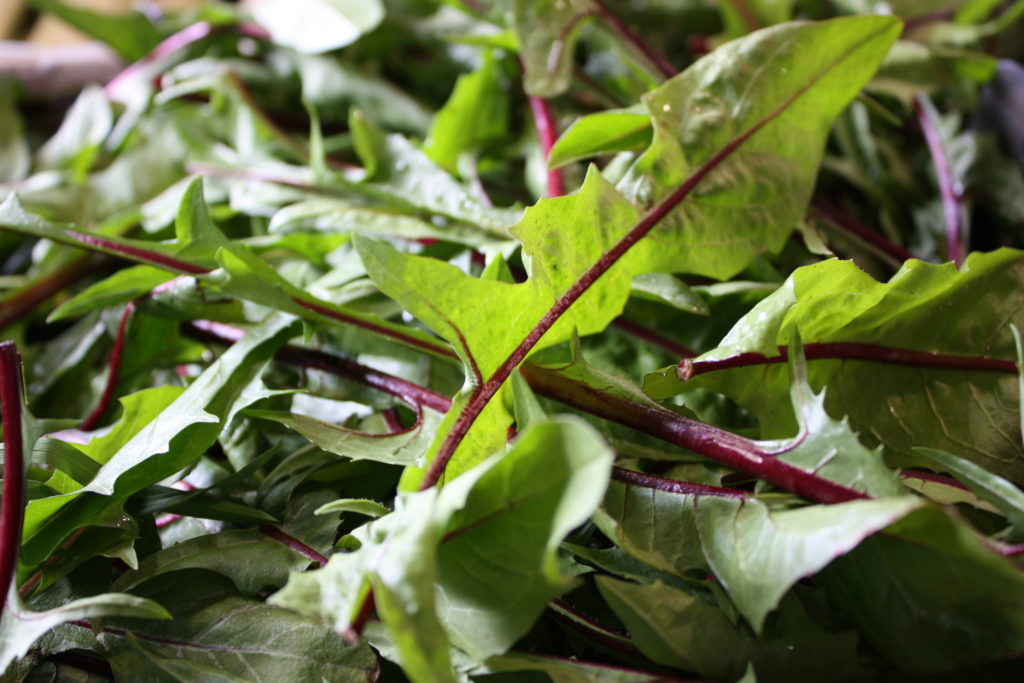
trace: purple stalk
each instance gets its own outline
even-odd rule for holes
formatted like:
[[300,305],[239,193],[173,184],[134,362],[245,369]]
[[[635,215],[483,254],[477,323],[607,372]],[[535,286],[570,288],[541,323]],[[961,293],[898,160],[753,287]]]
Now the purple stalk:
[[[522,375],[537,393],[588,413],[623,425],[704,456],[816,502],[830,504],[866,498],[865,494],[823,478],[815,474],[786,463],[774,455],[761,450],[751,440],[683,416],[666,409],[637,403],[599,391],[582,383],[561,376],[557,372],[528,363],[519,368]],[[650,487],[669,491],[668,485],[657,484]]]
[[561,317],[599,278],[613,266],[638,242],[642,239],[690,194],[696,186],[754,135],[784,112],[837,64],[850,56],[848,52],[811,79],[761,119],[735,137],[690,175],[680,186],[642,218],[621,240],[605,253],[567,290],[561,295],[534,328],[495,371],[491,377],[472,394],[436,453],[425,474],[421,488],[427,488],[436,484],[441,478],[449,461],[477,418],[514,370]]
[[124,307],[117,330],[113,349],[111,353],[107,382],[99,402],[79,426],[80,431],[88,431],[93,430],[108,409],[113,399],[121,363],[127,327],[129,321],[135,311],[136,305],[134,301],[130,301]]
[[816,214],[831,223],[884,252],[899,262],[905,261],[916,258],[911,252],[903,247],[892,242],[871,228],[862,224],[846,213],[826,202],[816,199],[812,199],[812,214]]
[[188,46],[209,36],[214,32],[214,26],[204,21],[189,26],[170,36],[159,44],[145,57],[130,65],[105,85],[105,93],[111,98],[117,97],[119,91],[139,73],[154,62],[181,50]]
[[[1007,360],[919,351],[884,346],[876,344],[851,342],[811,343],[803,345],[807,360],[831,359],[856,360],[898,365],[939,369],[994,372],[1017,374],[1016,362]],[[678,363],[676,373],[678,379],[684,382],[699,374],[732,368],[785,363],[788,358],[788,349],[784,345],[778,347],[780,355],[768,357],[758,353],[750,352],[719,360],[694,360],[685,358]]]
[[279,542],[297,553],[306,557],[321,567],[327,564],[328,559],[314,549],[299,540],[288,534],[278,527],[270,524],[262,524],[259,528],[262,533],[270,538]]
[[[529,95],[528,99],[543,154],[546,161],[550,158],[550,153],[557,139],[558,134],[549,103],[545,98]],[[547,169],[547,196],[552,197],[565,195],[564,175],[561,169]]]
[[[142,263],[173,271],[195,275],[209,274],[213,270],[202,265],[183,260],[146,248],[114,242],[97,236],[79,232],[68,228],[62,230],[66,244],[81,246]],[[436,342],[405,334],[400,331],[340,312],[319,303],[294,296],[290,296],[291,301],[326,318],[353,325],[396,340],[432,354],[453,358],[458,356],[443,342]]]
[[948,258],[960,268],[965,258],[965,247],[963,241],[963,219],[957,185],[949,159],[939,133],[934,108],[927,96],[919,93],[914,99],[914,107],[918,121],[924,135],[934,164],[940,192],[945,223],[945,232]]
[[25,287],[0,301],[0,330],[21,318],[39,304],[66,288],[77,282],[90,272],[97,263],[92,255],[83,255],[55,271],[37,279]]
[[[104,89],[108,97],[117,98],[120,94],[120,90],[140,73],[157,61],[165,58],[224,29],[216,27],[204,21],[191,25],[170,36],[160,43],[147,55],[129,66],[107,83]],[[247,22],[228,28],[242,35],[258,39],[269,39],[269,35],[261,26]]]
[[[341,357],[315,350],[286,344],[275,355],[275,359],[292,365],[316,369],[359,382],[400,399],[415,407],[424,406],[441,413],[448,412],[452,402],[445,396],[400,378]],[[183,330],[186,334],[205,341],[229,345],[239,340],[244,334],[243,330],[225,324],[206,321],[185,324]]]
[[387,409],[381,412],[381,415],[390,433],[395,434],[405,431],[399,419],[397,411],[393,409]]
[[105,253],[175,271],[195,275],[206,274],[212,271],[209,268],[173,257],[154,250],[116,242],[94,235],[67,228],[62,231],[68,244],[81,245]]
[[602,0],[592,0],[596,13],[609,27],[613,31],[636,50],[666,78],[671,78],[679,72],[661,53],[648,43],[626,23],[609,9]]
[[960,489],[966,491],[970,491],[970,488],[953,478],[945,475],[929,472],[914,470],[901,469],[899,472],[900,479],[914,479],[926,482],[931,482]]
[[620,316],[614,320],[612,324],[640,339],[665,350],[672,356],[684,358],[696,357],[698,354],[686,347],[664,337],[650,329],[624,317]]
[[0,504],[0,611],[2,611],[16,573],[23,521],[25,501],[25,458],[22,428],[22,385],[21,358],[13,341],[0,342],[0,409],[2,416],[4,451],[2,497]]
[[612,479],[630,485],[682,495],[726,497],[731,498],[746,498],[749,494],[742,490],[673,480],[618,467],[612,467]]

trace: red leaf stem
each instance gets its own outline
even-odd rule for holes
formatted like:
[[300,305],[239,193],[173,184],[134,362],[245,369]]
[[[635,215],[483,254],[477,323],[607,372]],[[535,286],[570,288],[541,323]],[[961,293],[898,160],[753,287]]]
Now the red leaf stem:
[[3,439],[4,448],[2,498],[0,502],[0,611],[3,610],[17,567],[25,504],[25,458],[22,425],[22,381],[21,358],[13,341],[0,342],[0,411],[2,415]]
[[404,431],[404,429],[400,421],[396,410],[392,408],[381,411],[381,415],[390,433],[395,434]]
[[[302,367],[313,368],[358,382],[396,397],[413,406],[423,406],[442,413],[450,410],[451,400],[445,396],[403,379],[338,356],[316,350],[286,344],[275,354],[275,358],[279,361]],[[229,345],[240,339],[244,334],[243,330],[225,324],[206,321],[199,321],[182,326],[186,334],[205,341]]]
[[612,324],[640,339],[661,348],[674,357],[688,358],[697,356],[697,353],[686,347],[662,336],[657,332],[621,316],[614,320]]
[[[829,343],[808,343],[803,346],[807,360],[837,359],[842,360],[857,360],[906,366],[953,370],[995,372],[1017,374],[1017,367],[1015,361],[910,350],[867,343],[847,342]],[[685,358],[678,362],[676,376],[684,382],[699,374],[732,368],[785,363],[788,359],[788,348],[783,345],[778,347],[779,355],[769,357],[758,353],[750,352],[719,360],[696,360]]]
[[0,330],[21,318],[39,304],[78,281],[91,272],[98,262],[93,255],[84,255],[78,257],[55,271],[35,280],[16,292],[0,301]]
[[637,403],[599,391],[582,383],[564,377],[552,370],[528,363],[519,368],[523,377],[537,393],[588,413],[637,430],[664,441],[692,451],[818,503],[837,503],[866,498],[865,494],[841,485],[789,464],[774,456],[759,449],[755,443],[743,437],[680,415],[667,409]]
[[98,236],[69,229],[64,229],[63,233],[70,241],[98,251],[115,255],[125,258],[155,265],[162,268],[194,275],[206,274],[212,271],[209,268],[173,257],[160,252],[132,245],[118,243]]
[[321,567],[327,564],[328,559],[317,551],[296,538],[288,534],[280,528],[274,525],[268,524],[263,524],[258,527],[262,533],[270,538],[279,542],[294,551],[306,557]]
[[665,57],[645,40],[631,27],[609,9],[602,0],[592,0],[597,15],[618,35],[628,44],[635,49],[666,78],[671,78],[679,72]]
[[969,488],[957,480],[951,477],[930,472],[915,470],[901,469],[899,472],[900,479],[914,479],[922,481],[937,483],[967,491],[971,490]]
[[903,247],[892,242],[873,229],[859,222],[847,213],[824,201],[817,199],[812,199],[811,215],[816,215],[884,252],[900,262],[915,258],[911,252]]
[[[545,98],[529,95],[528,100],[545,161],[549,160],[551,151],[558,137],[557,129],[552,114],[549,102]],[[547,171],[547,196],[552,197],[561,196],[565,194],[564,174],[561,168],[549,169]]]
[[121,363],[126,335],[127,326],[137,306],[134,301],[130,301],[124,307],[117,330],[113,349],[111,353],[107,382],[99,402],[79,426],[80,431],[88,431],[93,430],[108,409],[113,399]]
[[935,168],[941,199],[945,224],[947,255],[958,267],[962,265],[965,258],[963,215],[960,201],[958,184],[954,176],[953,170],[938,129],[938,123],[935,119],[934,108],[926,95],[919,94],[914,97],[914,107],[918,121],[925,138]]
[[168,37],[151,50],[146,56],[130,65],[106,84],[104,91],[111,98],[118,98],[122,88],[155,62],[171,55],[222,30],[233,30],[242,35],[263,40],[269,39],[269,34],[259,25],[247,22],[228,27],[217,27],[205,21],[201,21],[187,27]]
[[315,312],[322,316],[368,330],[399,341],[410,346],[423,350],[429,353],[445,356],[452,358],[457,358],[457,354],[449,347],[442,343],[434,343],[411,335],[407,335],[395,330],[368,321],[353,317],[326,307],[320,304],[295,297],[290,297],[292,301],[302,307]]
[[612,479],[630,485],[682,495],[727,497],[732,498],[746,498],[749,494],[743,490],[679,481],[617,467],[612,467]]

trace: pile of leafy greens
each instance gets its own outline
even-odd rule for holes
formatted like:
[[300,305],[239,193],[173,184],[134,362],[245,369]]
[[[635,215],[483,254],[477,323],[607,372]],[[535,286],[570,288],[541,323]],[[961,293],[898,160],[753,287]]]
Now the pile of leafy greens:
[[1024,492],[1019,331],[1024,315],[1024,183],[1019,160],[1024,79],[1019,65],[1024,3],[986,0],[619,0],[272,0],[245,6],[210,4],[186,14],[102,16],[55,0],[33,2],[111,46],[131,65],[109,84],[90,84],[66,102],[32,102],[17,83],[0,89],[1,397],[4,449],[0,561],[0,667],[7,680],[646,681],[993,680],[1014,675],[1024,650]]

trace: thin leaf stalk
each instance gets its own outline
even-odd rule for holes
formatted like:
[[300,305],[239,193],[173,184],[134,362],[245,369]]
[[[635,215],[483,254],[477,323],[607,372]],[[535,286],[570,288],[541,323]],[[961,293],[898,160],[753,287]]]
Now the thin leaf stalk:
[[0,502],[0,611],[2,611],[16,573],[23,521],[26,494],[25,481],[26,474],[22,417],[22,377],[21,358],[13,341],[0,342],[0,411],[2,415],[3,439],[4,448],[2,498]]
[[80,255],[55,271],[38,278],[16,292],[0,301],[0,330],[20,319],[41,303],[79,281],[93,270],[98,262],[93,254]]
[[128,324],[134,313],[137,305],[133,300],[125,305],[120,318],[110,359],[107,381],[100,399],[97,404],[79,426],[80,430],[87,431],[94,429],[108,409],[113,400],[121,365]]
[[838,208],[820,199],[813,199],[811,214],[816,215],[891,257],[898,263],[916,258],[913,253],[903,247],[892,242],[876,231],[858,221]]
[[[845,342],[805,343],[804,349],[807,360],[855,360],[912,367],[921,367],[934,369],[1005,373],[1014,374],[1018,373],[1016,361],[911,350],[869,343]],[[679,380],[685,382],[697,375],[734,368],[786,363],[788,359],[788,347],[780,344],[777,356],[767,356],[754,352],[742,353],[729,358],[701,360],[685,358],[677,363],[676,375]]]
[[326,557],[300,540],[292,536],[279,527],[271,524],[263,524],[259,526],[261,533],[309,559],[320,567],[326,566],[328,560]]
[[945,225],[945,233],[948,258],[959,267],[963,264],[966,252],[964,241],[963,211],[961,205],[959,188],[949,159],[938,128],[937,114],[930,100],[923,94],[917,94],[914,99],[914,109],[932,159],[939,187]]
[[603,0],[591,0],[594,6],[595,12],[610,29],[619,36],[622,40],[633,48],[665,78],[671,78],[679,72],[667,58],[645,40],[630,26],[607,7]]
[[[529,94],[528,100],[531,111],[545,161],[550,158],[550,154],[558,136],[557,128],[551,110],[550,103],[544,98]],[[552,197],[565,195],[565,187],[564,174],[561,168],[549,169],[547,171],[547,196]]]
[[[633,402],[598,390],[562,376],[554,371],[527,362],[519,371],[537,393],[593,415],[637,430],[666,442],[705,456],[736,470],[760,479],[810,500],[820,503],[831,504],[867,498],[865,494],[789,464],[760,448],[752,441],[738,435],[678,414],[667,409]],[[731,495],[731,490],[707,492],[703,495]],[[656,485],[648,487],[670,490],[662,482],[642,482]]]

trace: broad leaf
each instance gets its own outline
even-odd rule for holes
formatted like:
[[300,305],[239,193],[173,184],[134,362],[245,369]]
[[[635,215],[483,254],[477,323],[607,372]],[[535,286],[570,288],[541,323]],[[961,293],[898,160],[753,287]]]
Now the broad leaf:
[[[136,592],[169,605],[174,620],[159,623],[128,620],[108,620],[111,629],[99,635],[100,647],[109,655],[116,676],[147,669],[146,658],[159,667],[181,663],[185,670],[217,671],[228,680],[285,680],[292,677],[349,681],[371,681],[377,678],[377,664],[366,645],[348,643],[334,632],[313,620],[239,595],[230,581],[210,572],[187,570],[168,575],[167,581],[150,581],[137,588]],[[135,638],[145,649],[141,651],[133,648],[129,638]]]
[[261,0],[253,4],[253,17],[267,29],[276,43],[291,47],[302,53],[317,54],[349,45],[378,25],[384,17],[384,8],[380,0]]
[[23,657],[35,641],[52,629],[66,622],[112,616],[127,616],[151,619],[168,619],[172,616],[157,603],[151,600],[123,594],[107,594],[75,600],[49,610],[37,612],[30,609],[23,603],[16,588],[11,585],[0,622],[0,673],[4,672],[15,658]]
[[[759,253],[777,249],[802,213],[813,184],[821,148],[830,123],[869,76],[894,38],[899,25],[883,17],[862,17],[817,24],[781,26],[735,42],[699,62],[646,97],[656,131],[652,147],[637,161],[623,185],[639,209],[592,170],[578,195],[541,201],[513,230],[530,262],[530,278],[519,286],[471,277],[445,263],[399,253],[384,245],[356,237],[355,241],[368,271],[380,289],[454,345],[466,367],[470,391],[487,383],[503,383],[512,368],[502,366],[517,353],[563,341],[576,327],[582,335],[602,329],[622,310],[630,278],[640,272],[687,271],[721,277],[734,274]],[[781,144],[778,139],[795,129],[802,131],[802,144]],[[464,447],[460,458],[471,464],[488,455]],[[766,79],[755,66],[771,55],[774,72]],[[735,232],[724,239],[722,225]],[[645,218],[641,208],[656,206]]]
[[[1005,294],[1020,290],[1021,252],[1004,249],[995,252],[972,254],[959,273],[951,263],[939,266],[911,260],[888,282],[878,282],[850,262],[833,260],[796,270],[784,285],[739,321],[718,347],[695,361],[730,359],[746,352],[774,358],[796,329],[805,343],[856,342],[924,352],[1008,360],[1016,357],[1010,323],[1024,324],[1016,297]],[[825,407],[831,415],[848,415],[851,427],[867,439],[882,443],[904,464],[923,463],[910,450],[917,445],[940,449],[983,465],[995,473],[1017,482],[1024,477],[1024,462],[1021,458],[1016,376],[988,370],[946,369],[875,363],[859,359],[831,360],[812,360],[807,366],[811,386],[825,387]],[[728,369],[697,375],[684,384],[677,379],[674,367],[648,377],[645,389],[658,399],[695,387],[709,388],[728,395],[759,418],[765,438],[780,437],[793,430],[793,414],[783,401],[789,386],[786,365],[763,365],[753,372],[748,369]],[[994,426],[978,434],[974,424]],[[932,331],[925,336],[919,332],[924,326]]]

